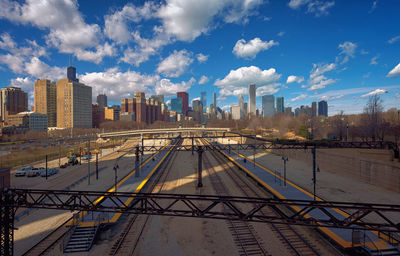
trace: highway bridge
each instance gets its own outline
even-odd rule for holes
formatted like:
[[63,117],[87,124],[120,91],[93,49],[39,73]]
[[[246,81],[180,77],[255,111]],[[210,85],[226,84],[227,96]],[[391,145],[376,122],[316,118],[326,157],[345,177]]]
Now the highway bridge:
[[122,137],[137,136],[141,136],[149,134],[172,134],[181,133],[179,134],[186,133],[193,133],[214,132],[230,132],[230,128],[203,128],[199,127],[195,128],[193,127],[191,128],[178,128],[156,129],[150,129],[136,130],[117,132],[100,133],[98,134],[98,138],[103,138]]

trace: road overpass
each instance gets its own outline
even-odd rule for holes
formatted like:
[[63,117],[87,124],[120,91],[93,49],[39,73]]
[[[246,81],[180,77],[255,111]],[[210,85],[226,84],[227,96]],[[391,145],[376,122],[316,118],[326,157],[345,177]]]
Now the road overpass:
[[136,130],[126,131],[116,132],[100,133],[96,135],[100,138],[124,137],[135,136],[141,136],[149,134],[168,134],[173,133],[171,134],[178,133],[193,133],[214,132],[230,132],[230,128],[202,128],[199,127],[195,128],[178,128],[156,129],[150,129]]

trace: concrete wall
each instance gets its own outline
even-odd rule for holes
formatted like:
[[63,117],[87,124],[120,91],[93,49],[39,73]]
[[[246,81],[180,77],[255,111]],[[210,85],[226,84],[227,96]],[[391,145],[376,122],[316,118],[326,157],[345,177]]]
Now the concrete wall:
[[[354,149],[317,149],[316,158],[316,162],[321,171],[326,171],[350,177],[361,181],[388,189],[393,191],[400,192],[400,164],[398,160],[393,158],[392,152],[388,150],[376,150]],[[312,166],[312,157],[311,150],[273,150],[274,153],[287,156],[289,159],[294,159],[305,162],[311,166]]]

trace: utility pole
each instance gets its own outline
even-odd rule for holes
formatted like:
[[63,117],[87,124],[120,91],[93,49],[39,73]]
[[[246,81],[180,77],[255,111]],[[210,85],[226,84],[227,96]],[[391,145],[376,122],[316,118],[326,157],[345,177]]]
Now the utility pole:
[[139,158],[139,146],[136,146],[136,150],[135,154],[136,158],[135,165],[135,177],[140,177],[140,173]]
[[46,181],[48,178],[48,155],[46,154],[45,168],[46,174]]
[[91,155],[90,152],[90,138],[88,141],[88,152],[87,156],[88,160],[88,185],[90,185],[90,159]]
[[313,149],[312,147],[313,163],[313,189],[314,201],[316,198],[316,147],[314,147]]
[[98,180],[98,153],[96,153],[96,180]]
[[346,141],[348,141],[349,135],[349,125],[347,122],[346,127]]
[[257,134],[255,134],[255,135],[254,139],[255,137],[254,143],[255,141],[254,146],[254,150],[253,161],[253,165],[255,169],[256,161],[256,145],[257,143],[256,138]]
[[59,169],[61,165],[61,144],[59,141]]
[[202,180],[202,155],[203,151],[202,146],[199,146],[198,149],[198,187],[203,187]]
[[117,178],[118,180],[117,172],[118,168],[119,170],[119,166],[120,165],[116,164],[113,169],[114,169],[115,185],[114,192],[117,192]]
[[284,187],[286,187],[286,163],[288,160],[288,158],[286,157],[282,157],[282,159],[284,162]]
[[82,147],[80,147],[80,151],[79,154],[80,160],[79,164],[81,165],[82,161]]

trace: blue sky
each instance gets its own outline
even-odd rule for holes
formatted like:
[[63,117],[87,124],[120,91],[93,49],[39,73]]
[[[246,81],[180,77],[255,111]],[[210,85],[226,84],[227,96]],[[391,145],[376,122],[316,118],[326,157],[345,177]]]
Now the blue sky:
[[247,102],[247,87],[250,82],[257,85],[257,108],[261,107],[261,96],[267,94],[284,97],[286,106],[296,107],[323,99],[328,101],[330,116],[342,110],[349,114],[361,112],[370,94],[380,94],[384,101],[385,109],[400,107],[400,27],[398,21],[400,1],[394,0],[268,0],[220,0],[112,1],[34,0],[18,1],[0,0],[0,83],[2,87],[12,85],[21,87],[30,94],[30,104],[33,103],[33,83],[38,78],[58,79],[66,76],[66,69],[71,58],[82,82],[93,87],[93,99],[99,93],[107,93],[110,103],[119,103],[121,97],[127,97],[135,91],[144,91],[147,95],[164,94],[168,100],[179,91],[188,91],[190,100],[200,97],[200,91],[207,91],[208,103],[212,103],[212,93],[217,92],[217,105],[227,110],[230,104],[237,104],[239,94],[243,93]]

